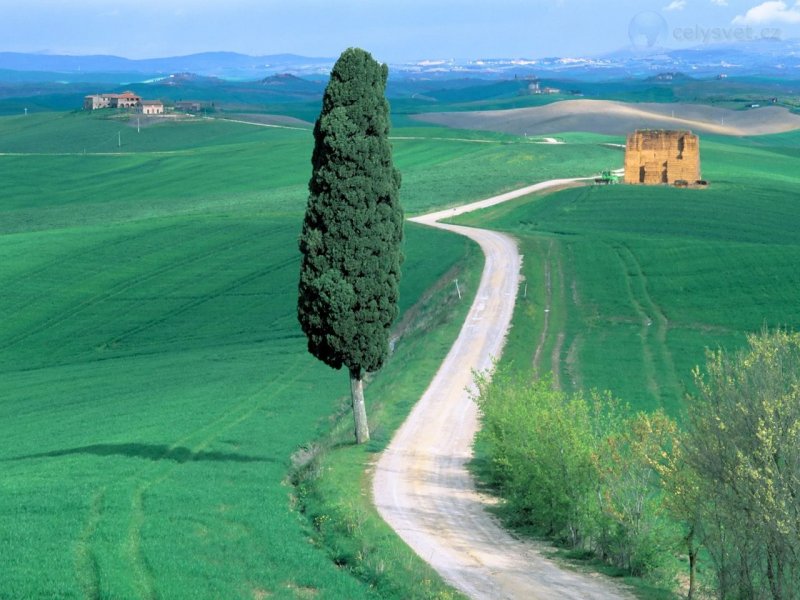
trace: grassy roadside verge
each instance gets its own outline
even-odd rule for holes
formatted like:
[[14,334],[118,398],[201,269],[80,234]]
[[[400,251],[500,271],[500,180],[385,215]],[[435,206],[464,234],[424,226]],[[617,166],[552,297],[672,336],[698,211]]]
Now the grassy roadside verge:
[[[504,228],[518,239],[520,252],[524,258],[522,268],[523,277],[510,330],[500,365],[508,373],[550,378],[556,388],[571,391],[581,388],[581,378],[572,369],[573,351],[568,339],[575,338],[575,292],[568,270],[571,257],[565,249],[561,236],[547,233],[528,235]],[[492,464],[493,456],[485,438],[478,436],[473,447],[474,457],[469,466],[476,483],[484,493],[496,496],[499,502],[492,510],[504,525],[521,537],[533,539],[552,545],[546,556],[559,562],[564,568],[587,573],[600,573],[621,583],[630,594],[643,600],[674,600],[679,597],[668,589],[669,583],[660,581],[653,573],[649,579],[630,575],[625,571],[595,558],[591,552],[561,546],[532,528],[518,525],[518,517],[504,500],[495,484],[496,473]],[[559,190],[548,190],[480,212],[463,215],[450,221],[463,225],[484,226],[529,204],[547,202],[548,196]]]
[[[576,389],[610,389],[634,410],[650,413],[661,409],[680,423],[685,391],[692,391],[691,368],[703,364],[703,348],[737,349],[745,343],[747,333],[766,328],[797,328],[797,303],[790,300],[797,287],[797,214],[790,204],[797,177],[797,133],[735,140],[704,138],[704,173],[714,185],[702,191],[616,186],[595,186],[561,192],[542,202],[536,197],[457,219],[461,224],[479,223],[515,234],[521,241],[530,288],[552,281],[550,295],[530,291],[529,307],[519,304],[504,359],[514,360],[517,371],[553,372],[553,379],[566,393]],[[688,557],[677,522],[657,524],[659,533],[639,546],[652,557],[654,569],[644,571],[645,579],[625,578],[639,598],[673,598],[688,591]],[[503,465],[504,456],[491,457],[480,446],[474,474],[485,483],[488,461]],[[701,553],[698,562],[698,585],[715,586],[710,559]],[[567,560],[586,558],[583,551],[554,550],[557,556]],[[608,572],[609,567],[581,559],[579,567]],[[614,459],[607,464],[619,464],[632,473],[631,461]],[[657,503],[662,493],[654,483],[650,491]],[[544,343],[536,370],[536,347]],[[523,507],[517,515],[541,512]],[[665,514],[656,504],[655,518]],[[549,329],[544,325],[548,305]],[[536,438],[523,430],[522,437]]]
[[[335,563],[369,585],[380,598],[462,598],[460,594],[444,583],[437,573],[413,552],[378,515],[371,498],[372,468],[379,452],[383,450],[428,385],[458,334],[478,286],[483,264],[479,247],[464,239],[461,257],[423,293],[417,303],[406,310],[396,328],[393,354],[382,371],[369,382],[366,393],[373,440],[360,448],[352,443],[352,416],[349,409],[349,398],[343,398],[340,409],[321,436],[295,453],[289,480],[293,487],[292,500],[312,543],[324,549]],[[460,301],[452,282],[457,277],[464,297]]]

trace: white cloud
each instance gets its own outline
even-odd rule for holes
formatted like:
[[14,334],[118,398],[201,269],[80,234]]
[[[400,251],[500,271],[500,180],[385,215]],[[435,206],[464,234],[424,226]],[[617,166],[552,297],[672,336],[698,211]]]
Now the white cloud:
[[748,10],[744,15],[739,15],[733,19],[733,24],[740,25],[754,25],[770,23],[800,24],[800,0],[797,1],[794,6],[790,7],[783,0],[769,0]]
[[711,0],[711,3],[717,6],[728,6],[728,0]]
[[664,11],[672,11],[683,10],[687,4],[687,0],[673,0],[668,6],[664,7]]

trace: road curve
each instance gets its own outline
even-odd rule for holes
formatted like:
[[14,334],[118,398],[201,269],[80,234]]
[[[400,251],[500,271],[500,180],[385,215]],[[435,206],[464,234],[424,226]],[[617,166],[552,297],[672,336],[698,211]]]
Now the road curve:
[[491,367],[493,359],[500,356],[511,319],[518,289],[521,260],[515,241],[509,236],[492,231],[438,223],[440,219],[487,207],[545,189],[569,184],[577,180],[563,179],[541,183],[475,203],[418,217],[410,220],[464,235],[479,243],[486,257],[479,289],[462,330],[434,379],[377,463],[373,486],[374,500],[380,514],[417,554],[429,563],[451,584],[472,598],[494,600],[505,598],[532,600],[559,599],[627,599],[632,597],[605,577],[568,571],[543,555],[544,546],[512,537],[485,509],[490,500],[477,492],[465,465],[471,459],[473,438],[478,428],[477,407],[470,398],[473,370],[484,371]]

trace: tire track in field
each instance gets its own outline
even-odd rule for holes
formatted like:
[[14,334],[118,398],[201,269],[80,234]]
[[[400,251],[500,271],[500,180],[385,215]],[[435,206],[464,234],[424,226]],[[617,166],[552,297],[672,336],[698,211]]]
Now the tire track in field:
[[185,150],[142,151],[98,152],[99,151],[90,152],[0,152],[0,157],[26,157],[33,156],[40,157],[44,156],[49,157],[67,157],[82,156],[93,157],[116,156],[147,156],[151,155],[156,156],[164,156],[195,155],[199,153],[195,150],[187,149]]
[[627,261],[633,269],[639,282],[643,301],[655,317],[656,330],[655,337],[659,350],[659,354],[663,369],[663,375],[676,398],[680,398],[681,389],[673,357],[667,342],[667,337],[670,326],[668,319],[662,309],[655,301],[650,293],[647,277],[636,255],[628,246],[623,244],[621,248],[627,256]]
[[637,276],[634,268],[633,272],[626,261],[627,256],[620,245],[612,245],[624,276],[629,300],[641,324],[640,334],[643,360],[643,370],[646,382],[646,387],[655,401],[656,405],[660,405],[660,395],[661,391],[658,382],[653,354],[649,341],[652,319],[645,311],[641,304],[637,299],[633,281]]
[[582,334],[577,334],[573,339],[569,347],[565,361],[567,372],[570,378],[573,390],[578,390],[583,389],[583,382],[579,367],[579,354],[581,345],[583,342],[583,338]]
[[[22,332],[13,337],[0,346],[0,350],[8,349],[31,336],[45,331],[79,314],[90,307],[114,297],[136,286],[176,269],[182,268],[200,260],[213,256],[220,248],[215,248],[200,254],[191,254],[180,260],[167,262],[163,266],[149,270],[145,273],[135,277],[123,280],[99,293],[81,301],[67,309],[47,319],[30,329]],[[212,231],[214,233],[226,230],[226,227],[220,227]]]
[[206,120],[215,120],[248,125],[266,128],[277,129],[295,130],[312,133],[313,131],[313,126],[306,126],[302,127],[277,124],[272,124],[246,120],[220,117],[202,117]]
[[95,552],[91,549],[91,541],[96,532],[103,513],[103,505],[107,488],[103,487],[97,490],[93,495],[88,517],[77,542],[75,560],[75,570],[77,578],[87,600],[101,600],[100,583],[100,571]]
[[544,277],[545,305],[542,331],[534,353],[533,362],[533,368],[534,374],[538,377],[541,373],[541,355],[548,336],[552,299],[552,277],[550,261],[554,242],[551,240],[548,247],[548,251],[544,261]]
[[[179,462],[157,470],[145,480],[138,483],[131,496],[131,515],[128,532],[128,551],[144,598],[148,600],[158,600],[153,574],[141,546],[142,528],[146,522],[145,505],[146,495],[151,489],[167,480],[179,467]],[[295,368],[303,355],[298,355],[288,372],[293,374],[278,386],[270,387],[270,383],[265,384],[243,401],[233,410],[213,422],[208,426],[199,430],[192,436],[199,435],[204,436],[189,449],[195,454],[207,448],[221,435],[250,418],[264,404],[291,386],[306,370]],[[185,436],[184,441],[178,441],[171,446],[170,451],[189,442],[189,436]],[[264,394],[269,388],[271,393]]]
[[[558,288],[557,292],[559,311],[566,310],[564,294],[564,279],[562,259],[556,242],[551,240],[548,245],[547,254],[544,260],[544,275],[545,305],[542,331],[534,353],[533,362],[533,370],[537,376],[541,375],[542,367],[542,356],[549,337],[554,314],[554,272]],[[555,342],[550,353],[550,371],[552,378],[552,384],[555,389],[561,389],[561,372],[560,359],[566,334],[559,330],[555,337]]]
[[[432,141],[461,142],[483,144],[496,144],[494,145],[508,144],[508,141],[500,140],[475,139],[471,138],[459,138],[455,137],[451,138],[444,137],[400,136],[390,136],[389,141],[415,141],[419,140],[426,141]],[[525,142],[515,142],[518,143],[527,143]]]
[[[542,356],[544,348],[551,333],[551,325],[553,321],[554,305],[558,305],[558,314],[563,313],[562,322],[566,322],[569,311],[567,307],[566,284],[566,278],[563,266],[563,256],[558,248],[559,244],[555,240],[550,240],[544,262],[544,279],[545,301],[543,327],[533,356],[533,369],[536,376],[541,376],[542,366]],[[578,386],[581,379],[577,366],[577,353],[582,339],[581,335],[576,336],[569,345],[565,359],[561,360],[567,336],[565,331],[561,330],[555,335],[555,342],[550,353],[550,369],[554,389],[562,389],[562,361],[573,388]],[[574,305],[578,305],[577,295],[574,279],[571,286]],[[554,283],[553,270],[556,274],[557,300],[555,303],[553,289]]]
[[[631,302],[642,323],[641,332],[645,373],[647,380],[647,386],[656,401],[657,406],[663,406],[662,396],[665,392],[661,386],[665,383],[671,389],[672,393],[679,397],[680,389],[673,358],[667,344],[668,321],[664,313],[652,298],[649,292],[646,275],[634,253],[625,244],[613,245],[626,277],[626,284]],[[657,362],[661,365],[662,376],[660,378]]]
[[[135,287],[175,270],[181,269],[222,252],[241,245],[251,240],[262,236],[263,232],[257,232],[240,239],[232,244],[228,238],[222,243],[200,253],[192,253],[182,259],[166,263],[162,266],[148,271],[144,274],[121,281],[102,292],[94,295],[51,317],[41,322],[35,326],[12,337],[0,345],[0,350],[6,350],[35,335],[47,331],[72,318],[97,304],[108,300]],[[214,233],[227,231],[229,226],[222,226],[211,231]]]
[[[583,389],[583,379],[580,370],[580,363],[579,358],[583,337],[583,333],[577,333],[570,344],[565,361],[565,366],[571,382],[573,391]],[[577,314],[581,315],[581,302],[578,290],[577,280],[573,277],[571,280],[570,291],[572,304]],[[568,244],[569,259],[570,263],[574,265],[574,247]]]
[[[561,360],[560,360],[565,339],[565,332],[559,329],[551,356],[551,369],[553,376],[553,385],[556,390],[562,390],[561,379]],[[558,305],[564,313],[562,317],[562,323],[566,322],[567,314],[565,291],[563,265],[560,251],[556,259],[556,267],[558,282]]]
[[[97,552],[92,546],[98,544],[95,538],[103,520],[102,504],[109,493],[116,499],[128,498],[119,505],[128,507],[127,526],[122,546],[115,548],[117,567],[121,572],[127,570],[133,573],[136,597],[148,600],[158,600],[157,585],[142,545],[142,529],[147,524],[146,503],[148,492],[171,477],[182,465],[168,457],[179,448],[188,447],[192,455],[200,453],[211,445],[223,434],[250,418],[278,395],[294,384],[307,369],[298,367],[303,355],[298,355],[286,372],[292,374],[277,385],[270,382],[264,384],[219,416],[183,436],[168,446],[159,457],[149,458],[151,462],[116,484],[98,489],[85,523],[76,555],[76,574],[89,598],[99,598],[101,573],[96,561]],[[96,589],[97,595],[91,596]],[[117,597],[126,597],[125,593]]]
[[[36,268],[22,272],[15,276],[2,279],[2,284],[7,288],[12,289],[17,285],[25,281],[36,279],[43,274],[64,263],[71,263],[83,257],[95,255],[97,251],[96,245],[91,245],[85,248],[59,256],[54,259],[39,264]],[[175,229],[175,225],[167,225],[161,227],[152,229],[145,232],[141,231],[133,234],[118,237],[111,240],[107,240],[102,243],[105,250],[131,242],[141,237],[146,234],[158,234]]]
[[212,293],[208,293],[161,314],[158,318],[147,321],[129,329],[113,338],[105,344],[112,347],[130,337],[154,327],[204,304],[224,296],[229,292],[237,289],[266,275],[284,268],[293,264],[298,260],[293,256],[280,262],[247,274],[221,287]]
[[[135,574],[140,598],[157,598],[149,566],[141,549],[141,529],[146,522],[144,505],[146,494],[153,486],[168,478],[178,465],[149,465],[139,470],[132,478],[139,481],[130,495],[130,518],[128,532],[128,541],[123,551]],[[92,546],[92,540],[101,524],[103,516],[102,509],[107,492],[105,487],[96,492],[77,547],[75,560],[77,577],[87,597],[94,598],[100,596],[100,569],[97,562],[97,553]],[[256,402],[245,400],[208,425],[200,428],[176,441],[162,455],[162,459],[181,445],[190,443],[201,435],[205,438],[193,444],[192,452],[197,452],[208,446],[221,434],[251,416],[267,400],[283,390],[300,376],[296,369],[291,369],[296,375],[263,399],[263,393],[266,387],[260,389],[248,398],[255,398]],[[215,297],[229,290],[235,290],[266,273],[283,268],[295,260],[291,258],[237,279],[233,285],[228,285],[219,290]],[[176,268],[219,252],[218,247],[199,256],[195,255],[180,265],[173,265],[169,268]],[[113,495],[119,498],[120,494],[128,494],[118,486],[112,488]],[[225,248],[234,248],[240,244],[224,244]],[[207,301],[212,298],[205,297],[201,301]],[[150,272],[148,279],[156,275]],[[170,269],[159,269],[164,272]]]

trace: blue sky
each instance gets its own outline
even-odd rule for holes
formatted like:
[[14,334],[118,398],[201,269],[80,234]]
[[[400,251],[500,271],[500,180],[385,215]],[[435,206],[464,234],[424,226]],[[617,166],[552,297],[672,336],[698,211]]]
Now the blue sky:
[[610,0],[593,2],[585,0],[500,0],[479,2],[474,0],[339,0],[294,0],[277,2],[269,0],[79,0],[0,0],[0,51],[41,52],[76,54],[112,54],[133,58],[161,57],[222,50],[257,55],[289,52],[311,56],[335,56],[347,46],[362,46],[383,61],[398,62],[429,58],[524,57],[596,55],[630,46],[629,25],[639,13],[650,12],[642,22],[653,24],[660,14],[664,24],[658,33],[658,44],[667,47],[691,46],[706,41],[738,41],[763,37],[800,38],[800,0]]

